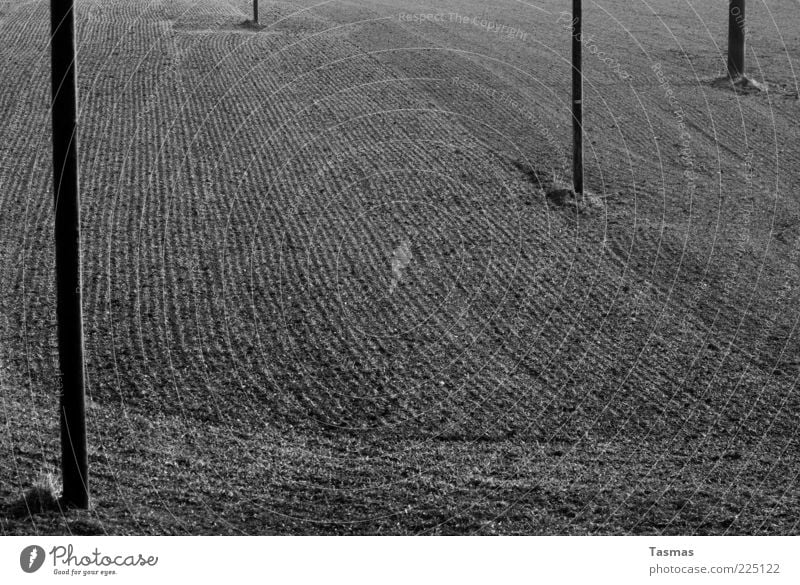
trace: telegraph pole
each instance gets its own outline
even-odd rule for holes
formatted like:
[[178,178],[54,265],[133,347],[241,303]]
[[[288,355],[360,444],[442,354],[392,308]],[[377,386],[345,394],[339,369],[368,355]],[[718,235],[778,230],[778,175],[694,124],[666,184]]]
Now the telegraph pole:
[[259,15],[258,0],[253,0],[253,13],[254,15],[253,20],[254,24],[258,24],[259,22]]
[[577,199],[583,192],[583,133],[582,129],[583,113],[582,97],[583,93],[582,60],[582,0],[573,0],[572,15],[572,105],[573,127],[573,189]]
[[728,59],[727,64],[728,74],[731,79],[735,80],[745,75],[745,0],[730,0],[729,7],[729,32]]
[[60,421],[62,454],[63,504],[80,508],[89,508],[89,487],[85,411],[80,223],[79,173],[78,168],[76,60],[74,33],[74,0],[51,0],[51,49],[53,154],[55,222],[56,304],[60,377]]

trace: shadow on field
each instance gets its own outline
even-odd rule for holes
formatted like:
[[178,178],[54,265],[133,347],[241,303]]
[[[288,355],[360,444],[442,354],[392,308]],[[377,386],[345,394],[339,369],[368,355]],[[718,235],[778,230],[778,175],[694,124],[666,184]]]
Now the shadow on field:
[[540,170],[533,167],[531,164],[522,162],[511,158],[511,164],[525,175],[528,180],[542,190],[546,190],[554,184],[552,180],[548,180],[547,174]]
[[5,501],[0,504],[0,516],[12,519],[22,519],[46,512],[60,511],[61,509],[58,499],[53,495],[52,491],[42,487],[37,486],[30,489],[21,496],[15,499]]
[[17,529],[11,532],[18,532],[24,534],[37,533],[79,535],[103,535],[108,534],[102,524],[93,518],[87,518],[86,514],[92,512],[81,510],[71,510],[58,499],[53,496],[52,492],[36,487],[29,490],[18,498],[0,502],[0,524],[5,532],[11,524]]

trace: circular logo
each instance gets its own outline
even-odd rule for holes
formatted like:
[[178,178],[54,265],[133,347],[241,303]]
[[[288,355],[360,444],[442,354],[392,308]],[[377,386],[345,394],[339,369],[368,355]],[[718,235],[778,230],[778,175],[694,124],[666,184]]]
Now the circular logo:
[[20,555],[20,565],[23,571],[27,573],[33,573],[40,569],[45,560],[45,552],[42,547],[35,545],[24,547]]

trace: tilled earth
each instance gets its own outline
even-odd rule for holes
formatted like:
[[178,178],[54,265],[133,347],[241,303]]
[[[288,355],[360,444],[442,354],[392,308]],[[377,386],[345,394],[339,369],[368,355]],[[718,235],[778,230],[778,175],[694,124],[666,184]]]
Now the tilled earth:
[[0,1],[2,123],[0,127],[0,368],[3,432],[0,436],[1,533],[218,534],[796,534],[800,515],[798,472],[800,237],[800,100],[800,9],[788,0],[749,10],[749,68],[770,91],[742,94],[722,82],[727,15],[716,3],[612,1],[585,6],[586,196],[577,202],[564,194],[571,162],[569,34],[562,3],[374,1],[339,3],[286,2],[262,7],[260,28],[249,25],[250,3],[239,0],[86,0],[78,3],[81,168],[92,509],[37,512],[23,495],[59,469],[53,274],[48,3]]

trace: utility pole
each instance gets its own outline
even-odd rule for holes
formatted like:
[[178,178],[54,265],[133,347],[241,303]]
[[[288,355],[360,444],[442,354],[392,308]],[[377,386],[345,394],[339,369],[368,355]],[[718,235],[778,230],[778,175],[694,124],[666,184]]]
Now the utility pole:
[[583,189],[583,109],[582,99],[583,91],[582,62],[582,0],[573,0],[572,14],[573,18],[572,23],[572,105],[573,127],[573,188],[576,198],[583,194]]
[[259,22],[259,11],[258,0],[253,0],[253,12],[254,16],[253,19],[254,24],[258,24]]
[[745,75],[745,0],[730,0],[729,7],[728,59],[727,64],[728,74],[731,79],[735,80]]
[[78,169],[76,61],[74,33],[74,0],[51,0],[51,51],[53,155],[55,222],[56,304],[60,377],[60,421],[62,454],[63,504],[80,508],[89,508],[89,487],[85,411],[80,224],[79,174]]

